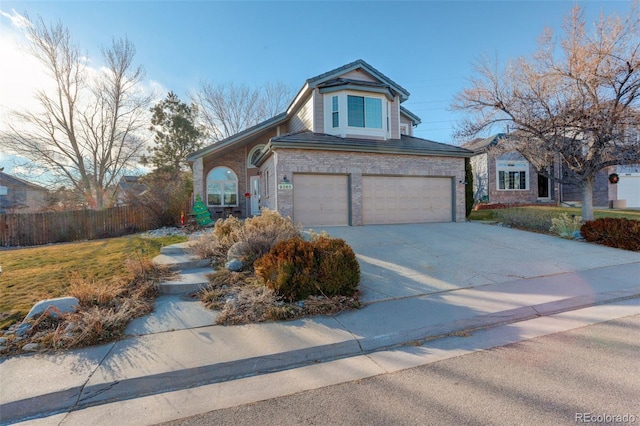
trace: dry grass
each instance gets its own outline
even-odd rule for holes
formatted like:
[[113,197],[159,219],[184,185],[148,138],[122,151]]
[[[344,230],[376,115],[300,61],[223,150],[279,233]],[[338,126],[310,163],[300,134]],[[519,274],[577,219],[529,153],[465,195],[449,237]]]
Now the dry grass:
[[120,337],[129,321],[153,310],[153,302],[157,293],[156,283],[171,273],[167,270],[154,267],[150,259],[157,255],[162,246],[186,240],[184,237],[143,238],[137,235],[105,240],[65,244],[43,247],[2,251],[3,275],[1,284],[2,294],[3,324],[5,328],[23,318],[35,302],[59,296],[72,296],[79,299],[79,307],[76,312],[63,314],[54,310],[40,316],[31,322],[32,328],[22,339],[11,333],[3,333],[8,340],[7,354],[19,353],[26,343],[38,343],[40,350],[61,349],[88,346],[108,342]]
[[280,298],[270,289],[258,282],[250,272],[233,272],[223,269],[210,275],[210,285],[200,293],[201,299],[208,308],[220,310],[220,314],[216,320],[217,324],[228,325],[285,320],[317,315],[331,315],[347,310],[356,309],[360,307],[357,293],[351,297],[341,296],[330,297],[318,296],[312,296],[301,302],[287,303]]

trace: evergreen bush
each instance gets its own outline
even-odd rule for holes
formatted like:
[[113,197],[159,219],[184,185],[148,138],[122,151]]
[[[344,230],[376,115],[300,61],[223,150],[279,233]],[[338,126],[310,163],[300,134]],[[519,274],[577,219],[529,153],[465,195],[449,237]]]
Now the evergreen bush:
[[338,295],[351,296],[356,292],[360,277],[359,265],[352,249],[344,240],[321,237],[313,241],[304,241],[298,237],[287,240],[281,241],[272,247],[268,254],[257,260],[254,265],[256,275],[268,287],[272,289],[280,296],[290,301],[303,300],[310,296],[334,296]]
[[592,242],[616,248],[635,251],[640,251],[640,221],[623,218],[600,218],[595,220],[589,221],[582,225],[580,232],[586,241]]

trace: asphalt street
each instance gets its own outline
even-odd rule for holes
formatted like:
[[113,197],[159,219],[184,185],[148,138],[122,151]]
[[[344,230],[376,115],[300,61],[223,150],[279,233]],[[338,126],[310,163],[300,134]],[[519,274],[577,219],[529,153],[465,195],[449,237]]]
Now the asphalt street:
[[460,356],[397,372],[303,392],[292,395],[215,411],[162,424],[166,426],[184,426],[208,424],[223,425],[412,425],[420,424],[483,425],[519,424],[523,425],[640,424],[640,314]]

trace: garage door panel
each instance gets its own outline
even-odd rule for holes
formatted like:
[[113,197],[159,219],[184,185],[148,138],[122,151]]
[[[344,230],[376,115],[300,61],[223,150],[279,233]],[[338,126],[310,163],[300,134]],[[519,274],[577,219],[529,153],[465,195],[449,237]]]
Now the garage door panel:
[[640,176],[620,176],[617,191],[618,195],[617,196],[618,199],[623,199],[627,201],[627,207],[640,207]]
[[405,176],[364,176],[362,185],[363,191],[363,224],[370,224],[446,222],[452,221],[452,187],[450,178],[436,178]]
[[344,175],[316,175],[294,174],[294,221],[307,226],[323,226],[348,225],[348,177]]

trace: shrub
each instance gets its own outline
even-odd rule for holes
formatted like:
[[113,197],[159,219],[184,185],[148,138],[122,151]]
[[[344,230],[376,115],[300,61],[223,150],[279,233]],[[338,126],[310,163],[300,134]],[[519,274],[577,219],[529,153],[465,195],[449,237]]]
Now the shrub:
[[582,225],[580,231],[585,240],[611,247],[635,251],[640,251],[640,221],[623,218],[600,218],[595,220],[589,221]]
[[276,242],[300,236],[300,229],[294,225],[291,219],[282,217],[279,213],[264,208],[260,215],[242,221],[234,217],[230,217],[226,219],[218,219],[212,232],[204,235],[196,239],[189,250],[203,258],[213,258],[219,264],[226,262],[229,249],[237,242],[244,242],[243,249],[246,254],[243,259],[245,266],[252,264],[254,260],[266,254]]
[[268,287],[287,300],[301,300],[313,295],[321,295],[329,297],[338,295],[351,296],[356,292],[360,276],[360,269],[353,250],[342,239],[321,238],[313,241],[304,241],[298,237],[279,242],[272,247],[268,254],[257,260],[254,265],[256,274],[264,283]]
[[564,213],[559,216],[551,219],[552,225],[549,230],[563,238],[567,238],[572,239],[578,234],[579,236],[579,231],[582,224],[582,217],[574,215],[570,216],[566,213]]
[[494,211],[494,219],[515,228],[530,230],[541,232],[548,232],[552,225],[552,219],[554,216],[554,212],[542,210],[526,208],[509,208],[505,209],[499,209]]

